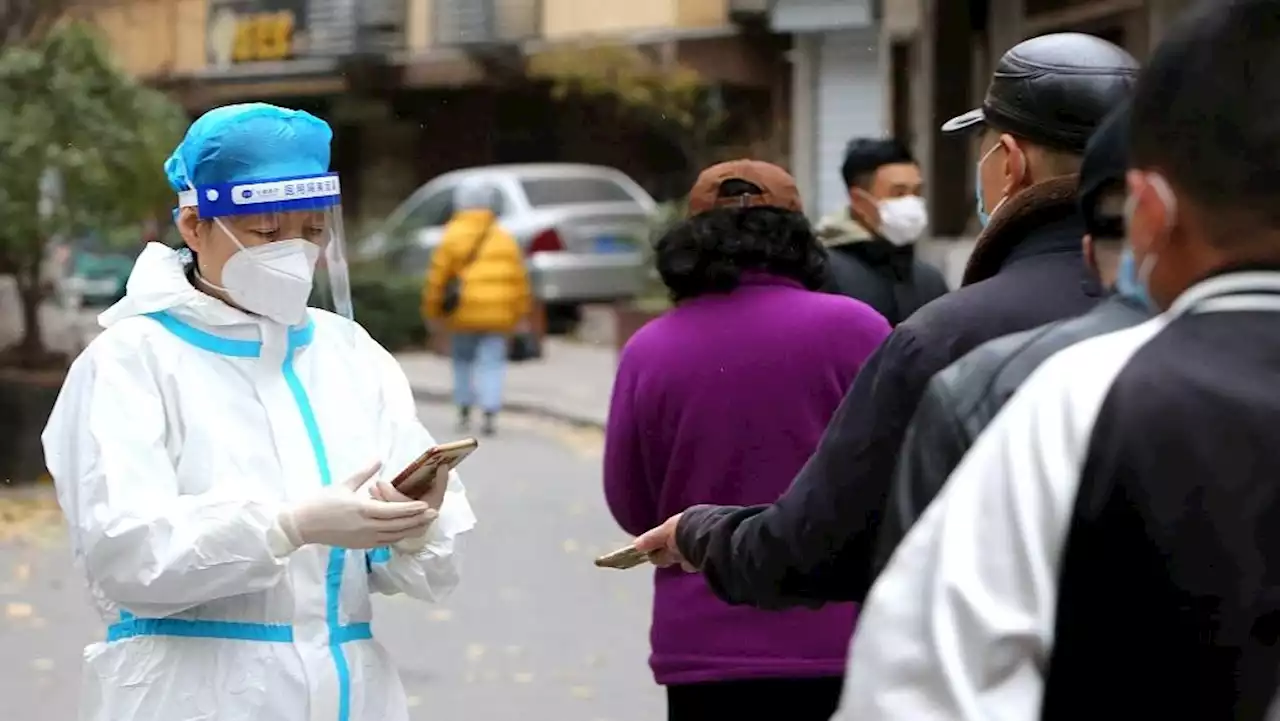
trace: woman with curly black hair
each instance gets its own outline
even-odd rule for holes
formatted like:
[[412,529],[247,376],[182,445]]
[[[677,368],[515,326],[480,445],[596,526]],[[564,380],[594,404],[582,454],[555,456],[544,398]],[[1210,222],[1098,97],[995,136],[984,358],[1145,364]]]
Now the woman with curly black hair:
[[[768,274],[792,280],[809,290],[821,289],[827,273],[827,258],[816,239],[807,219],[802,213],[772,206],[716,207],[680,222],[663,235],[656,245],[656,266],[675,303],[710,293],[728,293],[741,285],[745,273],[749,281],[753,275]],[[724,182],[718,192],[728,199],[762,197],[762,189],[747,181],[732,179]]]
[[[657,268],[677,307],[633,335],[620,356],[606,436],[604,483],[610,509],[624,530],[638,535],[695,503],[755,505],[776,500],[810,455],[860,367],[891,328],[872,308],[846,297],[815,292],[823,283],[826,257],[802,212],[793,178],[779,167],[756,161],[734,161],[704,170],[690,194],[690,216],[666,233],[657,244]],[[857,609],[850,604],[831,604],[820,610],[769,612],[719,602],[701,577],[672,568],[656,571],[651,663],[657,682],[668,687],[669,720],[720,718],[826,721],[837,709],[848,643]]]

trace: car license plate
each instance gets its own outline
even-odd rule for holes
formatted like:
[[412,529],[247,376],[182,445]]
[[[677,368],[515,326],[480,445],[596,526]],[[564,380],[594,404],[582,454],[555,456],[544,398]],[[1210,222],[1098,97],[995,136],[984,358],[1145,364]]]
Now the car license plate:
[[632,244],[625,240],[611,236],[596,237],[595,244],[596,251],[602,253],[622,253],[631,252],[633,248]]

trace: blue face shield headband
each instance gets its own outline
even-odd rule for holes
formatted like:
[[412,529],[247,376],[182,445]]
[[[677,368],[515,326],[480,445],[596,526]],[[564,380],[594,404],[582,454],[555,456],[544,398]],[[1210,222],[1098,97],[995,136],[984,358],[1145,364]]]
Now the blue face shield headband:
[[342,227],[340,180],[335,173],[201,185],[179,193],[179,206],[195,208],[201,219],[208,219],[235,244],[237,250],[220,270],[217,284],[202,275],[204,269],[196,269],[201,283],[223,293],[242,309],[288,324],[302,323],[307,305],[329,310],[353,320],[354,314]]
[[242,183],[226,183],[193,187],[179,195],[179,204],[183,207],[196,207],[201,218],[208,219],[231,216],[308,211],[326,211],[341,205],[340,181],[336,172],[317,176],[308,176]]

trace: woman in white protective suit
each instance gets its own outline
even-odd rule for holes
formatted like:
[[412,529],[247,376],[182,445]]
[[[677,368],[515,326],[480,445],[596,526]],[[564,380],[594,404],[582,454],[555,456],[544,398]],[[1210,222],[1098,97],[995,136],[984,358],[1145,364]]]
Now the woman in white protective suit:
[[[406,696],[387,654],[370,633],[372,592],[436,600],[457,585],[455,541],[474,526],[474,517],[457,474],[442,475],[423,502],[404,498],[384,481],[434,443],[418,420],[408,382],[393,357],[350,319],[337,177],[328,173],[332,133],[326,123],[306,113],[256,103],[216,109],[196,121],[165,167],[180,202],[175,218],[190,254],[152,243],[140,255],[123,300],[100,315],[105,330],[74,363],[43,437],[46,456],[70,530],[72,549],[108,629],[105,641],[87,647],[81,718],[96,721],[408,721]],[[307,307],[313,293],[330,297],[336,313]]]

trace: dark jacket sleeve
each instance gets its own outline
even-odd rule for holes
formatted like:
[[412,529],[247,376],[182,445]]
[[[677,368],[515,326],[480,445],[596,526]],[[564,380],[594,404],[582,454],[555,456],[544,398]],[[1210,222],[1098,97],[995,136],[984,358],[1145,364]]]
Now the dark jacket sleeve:
[[920,278],[921,297],[922,305],[946,294],[950,290],[943,274],[938,268],[928,264],[921,264],[927,269]]
[[887,507],[880,534],[873,571],[877,577],[903,538],[939,492],[974,440],[960,415],[959,405],[951,392],[951,367],[934,377],[929,383],[906,433],[888,499]]
[[677,543],[683,555],[702,571],[713,592],[726,602],[772,609],[863,599],[871,581],[872,556],[900,443],[926,382],[944,361],[930,356],[909,328],[898,327],[864,365],[830,423],[819,446],[785,494],[772,505],[744,508],[701,506],[685,511],[677,530]]
[[843,253],[831,248],[823,248],[827,259],[827,268],[823,288],[824,292],[855,298],[874,306],[867,298],[869,288],[862,269],[857,262]]
[[993,420],[1009,399],[1042,362],[1060,350],[1084,339],[1139,323],[1148,316],[1121,298],[1110,299],[1082,317],[1054,323],[989,340],[934,376],[929,383],[908,430],[901,451],[873,568],[877,576],[902,540],[938,494],[983,429]]

